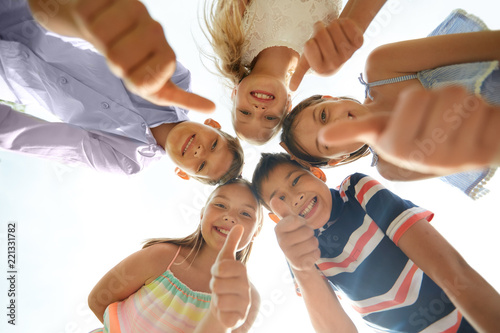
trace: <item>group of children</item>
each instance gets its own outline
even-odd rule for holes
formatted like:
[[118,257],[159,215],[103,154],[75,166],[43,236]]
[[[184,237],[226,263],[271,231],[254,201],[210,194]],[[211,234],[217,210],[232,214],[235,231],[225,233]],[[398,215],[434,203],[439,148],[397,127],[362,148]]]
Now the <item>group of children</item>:
[[[500,32],[490,30],[478,19],[462,11],[454,11],[429,37],[382,46],[370,53],[361,82],[367,87],[364,104],[347,97],[312,96],[292,108],[291,95],[309,69],[328,76],[335,73],[363,43],[362,35],[385,1],[349,0],[343,11],[338,0],[215,0],[206,15],[207,36],[213,45],[215,65],[228,80],[233,102],[231,117],[237,137],[253,144],[264,144],[281,131],[281,142],[288,154],[263,154],[250,183],[240,178],[244,156],[239,140],[222,131],[219,124],[211,119],[202,124],[187,119],[187,108],[209,113],[214,103],[190,92],[190,72],[178,62],[158,23],[152,19],[143,4],[135,0],[86,0],[58,4],[57,11],[38,0],[22,1],[0,0],[0,99],[41,105],[61,119],[61,123],[45,122],[0,104],[0,147],[110,172],[135,174],[166,153],[178,167],[176,174],[217,186],[201,211],[199,227],[193,234],[180,239],[152,239],[142,249],[120,262],[98,282],[89,296],[89,306],[105,327],[94,332],[247,332],[256,319],[260,296],[248,278],[245,265],[263,222],[262,205],[276,216],[276,235],[317,332],[357,331],[337,299],[337,292],[345,295],[367,324],[376,330],[402,332],[498,332],[496,314],[500,312],[500,294],[472,269],[449,243],[429,224],[434,214],[390,192],[373,178],[357,173],[346,178],[337,189],[329,189],[319,167],[340,166],[372,153],[379,172],[388,179],[408,180],[447,175],[470,179],[463,191],[477,196],[484,181],[493,175],[498,161],[499,86]],[[436,299],[445,300],[439,315],[422,317],[417,314]],[[126,271],[128,283],[119,289],[111,285],[113,277]],[[436,147],[422,153],[421,145]],[[445,87],[457,83],[463,88]],[[81,41],[90,41],[96,49]]]

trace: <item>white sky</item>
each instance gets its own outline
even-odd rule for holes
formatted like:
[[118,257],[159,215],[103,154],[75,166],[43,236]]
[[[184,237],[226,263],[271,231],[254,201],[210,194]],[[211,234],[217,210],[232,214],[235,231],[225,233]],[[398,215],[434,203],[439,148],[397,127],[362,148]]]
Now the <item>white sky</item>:
[[[0,332],[57,332],[78,333],[97,328],[100,324],[87,307],[87,296],[94,285],[112,266],[141,247],[141,241],[149,237],[182,236],[194,231],[199,221],[199,211],[212,188],[194,182],[184,182],[173,175],[174,166],[167,158],[137,176],[126,177],[95,173],[90,170],[76,169],[46,161],[2,151],[0,155],[0,303]],[[397,194],[435,212],[433,224],[483,277],[500,291],[500,272],[491,258],[500,251],[497,206],[500,198],[500,177],[494,178],[489,187],[493,192],[478,201],[472,201],[460,192],[437,180],[408,183],[390,183],[380,178],[375,169],[369,167],[370,157],[348,166],[327,171],[329,185],[334,188],[348,174],[358,171],[372,175]],[[363,97],[363,87],[356,81],[367,55],[375,46],[389,42],[427,36],[454,8],[462,8],[480,17],[493,29],[500,29],[500,4],[492,0],[461,1],[453,0],[432,1],[392,0],[385,6],[365,35],[365,44],[334,78],[308,77],[293,100],[294,104],[314,93]],[[252,332],[313,332],[301,299],[295,296],[284,258],[276,244],[272,222],[266,218],[263,231],[256,241],[249,265],[249,275],[261,294],[262,308]],[[221,123],[224,129],[234,135],[229,118],[229,95],[202,64],[194,38],[202,48],[206,46],[198,27],[198,11],[201,1],[191,0],[168,2],[147,0],[147,4],[155,18],[163,24],[167,37],[178,57],[192,72],[194,90],[217,102],[217,111],[212,117]],[[7,325],[7,271],[6,230],[9,221],[17,222],[17,325]],[[261,151],[279,151],[276,140],[258,148],[244,144],[246,157],[244,176],[250,178]],[[191,119],[202,121],[204,117],[191,113]],[[29,110],[51,120],[43,111]],[[361,322],[358,329],[370,332]],[[354,313],[356,323],[360,322]]]

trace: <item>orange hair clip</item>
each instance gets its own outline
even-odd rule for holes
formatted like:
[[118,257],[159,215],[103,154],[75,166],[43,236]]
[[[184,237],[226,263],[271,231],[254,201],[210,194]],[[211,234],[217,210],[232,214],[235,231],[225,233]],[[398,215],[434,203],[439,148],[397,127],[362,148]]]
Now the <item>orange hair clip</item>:
[[280,222],[280,218],[275,214],[274,213],[270,213],[268,214],[270,218],[273,222],[278,223]]
[[188,174],[178,167],[176,167],[175,170],[175,174],[181,178],[185,180],[189,180],[190,178],[190,176]]
[[221,125],[216,121],[211,118],[209,118],[204,121],[204,124],[214,128],[217,129],[221,129]]

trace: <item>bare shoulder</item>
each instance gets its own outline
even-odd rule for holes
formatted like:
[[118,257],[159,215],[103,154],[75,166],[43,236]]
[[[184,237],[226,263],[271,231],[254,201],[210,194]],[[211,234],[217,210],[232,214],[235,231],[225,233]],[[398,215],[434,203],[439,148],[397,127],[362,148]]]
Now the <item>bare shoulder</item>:
[[170,243],[158,243],[141,250],[143,252],[142,259],[151,264],[154,269],[152,272],[151,277],[147,280],[145,284],[147,284],[155,279],[165,271],[169,264],[173,259],[179,247],[180,246]]

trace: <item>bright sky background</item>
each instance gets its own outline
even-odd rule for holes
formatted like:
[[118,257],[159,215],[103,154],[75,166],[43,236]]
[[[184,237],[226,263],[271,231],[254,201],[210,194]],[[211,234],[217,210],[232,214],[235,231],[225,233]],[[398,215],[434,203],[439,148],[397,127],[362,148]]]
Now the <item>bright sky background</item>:
[[[138,175],[129,177],[101,174],[85,169],[78,169],[8,152],[2,151],[0,155],[0,305],[0,332],[33,332],[82,333],[101,326],[87,306],[87,296],[94,285],[107,271],[125,257],[140,249],[142,240],[152,237],[177,237],[191,233],[199,222],[199,212],[212,188],[193,181],[185,182],[174,176],[174,166],[167,158]],[[497,207],[500,200],[500,177],[494,178],[488,187],[493,191],[478,201],[473,201],[457,190],[437,180],[408,183],[390,183],[380,178],[375,169],[369,167],[371,158],[365,158],[349,166],[327,171],[329,185],[334,188],[349,174],[358,171],[372,175],[397,194],[435,212],[433,224],[483,277],[500,291],[500,274],[495,256],[500,250]],[[378,45],[395,41],[427,36],[454,8],[462,8],[480,17],[493,29],[500,29],[500,3],[490,0],[441,0],[390,0],[377,16],[365,35],[365,44],[334,78],[307,77],[294,99],[294,104],[314,93],[351,96],[362,100],[363,90],[357,79],[369,51]],[[301,299],[295,296],[284,258],[276,244],[272,222],[266,218],[263,231],[256,241],[248,268],[251,279],[260,291],[263,305],[252,332],[313,332]],[[146,0],[152,15],[163,24],[168,40],[176,52],[178,59],[192,71],[194,90],[218,103],[214,116],[230,134],[234,134],[229,119],[229,93],[202,64],[197,47],[207,48],[198,24],[199,10],[203,2],[198,0],[166,1]],[[7,267],[6,232],[9,221],[17,222],[17,326],[7,325]],[[280,151],[276,140],[258,148],[244,144],[246,158],[244,176],[250,178],[261,151]],[[54,119],[42,111],[27,110],[47,119]],[[192,113],[192,119],[202,121],[205,117]],[[370,332],[361,322],[359,329],[363,332]],[[356,323],[360,322],[358,315],[352,314]]]

